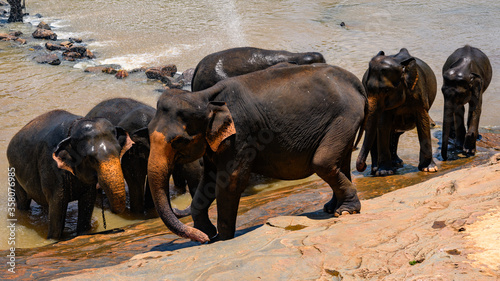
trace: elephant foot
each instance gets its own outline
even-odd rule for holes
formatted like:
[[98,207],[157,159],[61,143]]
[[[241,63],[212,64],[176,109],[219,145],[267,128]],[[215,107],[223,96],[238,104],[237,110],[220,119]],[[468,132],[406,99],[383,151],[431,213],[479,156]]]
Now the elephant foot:
[[329,202],[324,205],[323,211],[329,214],[334,214],[336,209],[337,209],[337,201],[334,194],[334,196]]
[[395,158],[392,162],[393,167],[397,168],[401,168],[403,167],[403,163],[404,163],[402,159],[397,156],[393,157]]
[[353,214],[360,213],[361,205],[358,197],[356,192],[350,199],[346,198],[341,202],[338,201],[334,193],[332,198],[329,202],[325,204],[323,210],[327,213],[332,214],[336,217],[345,214]]
[[335,211],[333,216],[338,217],[342,215],[351,214],[355,214],[360,213],[361,208],[361,204],[357,196],[357,195],[351,200],[344,200],[344,201]]
[[392,175],[394,174],[394,170],[390,169],[379,169],[375,172],[375,176],[387,176]]
[[420,170],[424,172],[429,172],[433,173],[438,171],[438,169],[437,165],[433,162],[430,162],[432,163],[425,167],[419,167],[419,171]]

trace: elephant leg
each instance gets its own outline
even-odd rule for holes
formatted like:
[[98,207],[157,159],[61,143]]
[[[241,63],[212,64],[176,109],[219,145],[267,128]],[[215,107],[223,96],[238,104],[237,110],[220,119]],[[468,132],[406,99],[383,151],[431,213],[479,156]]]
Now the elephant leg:
[[147,210],[155,208],[154,203],[149,185],[149,180],[148,182],[147,177],[145,177],[144,180],[145,181],[144,186],[144,208]]
[[463,106],[458,106],[456,111],[454,115],[455,133],[455,150],[457,150],[462,151],[464,144],[466,132],[464,118],[465,111],[465,107],[462,105]]
[[202,173],[203,168],[201,164],[200,165],[200,160],[197,160],[193,162],[185,165],[185,176],[190,194],[191,194],[191,197],[194,197],[197,188],[198,188]]
[[398,145],[400,136],[404,133],[402,132],[392,132],[391,135],[391,154],[392,166],[398,168],[404,167],[403,166],[403,161],[397,154]]
[[[351,182],[350,159],[354,138],[354,133],[352,138],[346,141],[344,136],[339,136],[336,129],[324,138],[329,141],[323,141],[315,153],[312,164],[314,172],[329,184],[333,191],[332,199],[324,206],[324,211],[328,213],[332,213],[336,216],[342,215],[343,211],[352,214],[360,212],[361,206],[356,190]],[[332,149],[330,143],[341,144]],[[341,130],[344,134],[346,130]]]
[[432,148],[430,128],[430,124],[428,112],[425,109],[421,108],[417,112],[417,121],[416,121],[418,137],[420,145],[419,164],[418,169],[422,171],[429,172],[437,172],[439,167],[434,163],[432,155]]
[[239,204],[242,192],[244,191],[247,186],[250,175],[250,171],[248,163],[246,159],[237,164],[234,170],[228,170],[223,167],[218,170],[217,179],[217,212],[218,216],[217,220],[218,238],[221,240],[225,240],[234,238],[236,227],[236,222]]
[[15,178],[14,185],[13,187],[15,191],[16,205],[19,210],[28,210],[30,209],[31,199],[23,188],[20,184],[17,178]]
[[467,123],[468,123],[468,129],[467,133],[465,137],[464,146],[464,150],[466,154],[471,156],[475,155],[476,149],[476,141],[479,137],[479,124],[481,112],[482,102],[482,95],[479,95],[479,99],[477,104],[469,103],[469,111]]
[[383,176],[390,175],[394,174],[391,157],[391,135],[392,129],[393,115],[386,111],[382,113],[377,126],[377,138],[378,160],[378,168],[375,174],[377,176]]
[[49,219],[49,226],[47,238],[50,239],[60,239],[62,236],[64,228],[67,210],[69,199],[63,194],[62,189],[56,191],[52,196],[47,200],[49,207],[49,211],[48,215]]
[[[347,157],[343,162],[342,160],[342,165],[340,171],[340,172],[344,174],[349,181],[352,182],[351,175],[351,170],[350,166],[352,153],[348,153]],[[335,194],[334,190],[332,197],[332,199],[324,205],[323,210],[324,212],[333,214],[338,207],[337,202],[338,204],[338,201]]]
[[147,165],[142,166],[137,163],[139,160],[134,161],[126,154],[122,159],[122,165],[123,175],[126,182],[128,186],[129,195],[130,211],[133,213],[140,213],[144,212],[144,191],[145,179],[147,172]]
[[371,160],[372,158],[371,173],[373,175],[375,175],[378,169],[378,147],[377,140],[375,137],[375,139],[372,146],[370,150]]
[[87,190],[78,200],[78,214],[77,229],[77,233],[80,234],[85,232],[91,229],[91,223],[92,215],[96,198],[96,190],[95,186],[89,186],[85,185],[83,188]]
[[191,203],[191,213],[194,223],[194,227],[202,231],[207,234],[209,238],[214,238],[217,234],[217,230],[210,220],[208,214],[208,210],[211,205],[216,197],[216,187],[217,171],[216,166],[206,160],[204,162],[204,169],[201,181],[193,199]]

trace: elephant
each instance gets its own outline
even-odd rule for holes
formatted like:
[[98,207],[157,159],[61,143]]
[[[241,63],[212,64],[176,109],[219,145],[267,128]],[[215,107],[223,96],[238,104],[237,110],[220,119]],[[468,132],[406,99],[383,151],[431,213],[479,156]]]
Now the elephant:
[[[338,216],[344,213],[359,213],[361,208],[356,189],[351,181],[350,161],[356,135],[358,143],[362,133],[361,128],[368,105],[365,91],[361,82],[355,75],[339,67],[322,64],[291,65],[287,67],[269,68],[244,75],[228,78],[205,90],[192,92],[176,89],[166,90],[158,100],[156,114],[148,126],[151,148],[148,166],[148,176],[155,206],[159,216],[172,232],[182,237],[201,242],[230,239],[234,237],[238,207],[241,195],[247,184],[251,172],[271,178],[286,180],[302,179],[316,173],[330,185],[334,194],[329,202],[325,204],[324,211]],[[175,164],[188,163],[203,156],[204,165],[203,176],[191,204],[194,228],[184,225],[172,214],[168,197],[168,180]],[[217,199],[217,229],[210,221],[207,208]]]
[[7,155],[10,167],[15,170],[15,193],[18,210],[28,210],[32,199],[40,205],[48,207],[49,225],[47,238],[61,239],[63,232],[68,203],[72,201],[78,200],[77,234],[81,234],[91,228],[91,219],[96,197],[96,185],[98,184],[105,192],[110,201],[111,209],[114,213],[122,213],[126,206],[126,194],[124,180],[119,158],[131,147],[133,142],[125,131],[121,128],[113,126],[108,120],[101,118],[91,119],[72,114],[63,110],[53,110],[37,117],[24,126],[11,140],[7,149]]
[[[147,179],[147,166],[150,148],[148,131],[147,127],[156,112],[156,109],[139,101],[129,98],[113,98],[101,102],[91,109],[86,116],[88,118],[102,117],[107,119],[114,125],[122,128],[129,133],[134,145],[123,155],[121,163],[125,180],[127,182],[129,193],[130,211],[133,213],[142,213],[146,210],[154,207]],[[186,182],[192,196],[193,196],[201,177],[202,167],[198,160],[184,165],[179,165],[175,167],[173,174],[174,183],[177,190],[181,190],[186,191]],[[189,214],[188,209],[183,212],[179,210],[174,210],[180,216],[185,216]]]
[[362,80],[368,96],[369,112],[367,117],[364,140],[356,162],[356,167],[359,172],[366,170],[366,160],[369,150],[372,157],[372,174],[379,176],[392,175],[397,168],[402,166],[403,162],[396,153],[400,136],[406,131],[417,128],[420,149],[418,170],[435,173],[438,169],[432,157],[431,135],[430,130],[431,119],[428,113],[436,95],[437,87],[435,74],[429,66],[421,60],[410,55],[407,49],[403,48],[397,54],[388,56],[382,51],[372,58]]
[[282,50],[269,50],[251,47],[242,47],[238,48],[233,48],[214,53],[206,56],[199,62],[195,69],[191,85],[192,91],[200,91],[208,88],[214,85],[218,82],[229,77],[237,76],[264,69],[282,62],[294,63],[300,65],[316,63],[326,63],[323,55],[317,52],[295,53]]
[[[443,127],[441,155],[444,160],[448,160],[448,147],[450,131],[454,132],[456,141],[455,146],[469,155],[474,155],[476,150],[476,140],[479,136],[479,121],[481,113],[482,101],[482,96],[490,84],[492,76],[492,68],[488,57],[479,49],[467,45],[454,51],[448,58],[443,66],[442,72],[443,80],[442,92],[444,97],[444,106]],[[467,120],[467,133],[465,127],[464,118],[465,110],[464,105],[469,103],[469,112]]]

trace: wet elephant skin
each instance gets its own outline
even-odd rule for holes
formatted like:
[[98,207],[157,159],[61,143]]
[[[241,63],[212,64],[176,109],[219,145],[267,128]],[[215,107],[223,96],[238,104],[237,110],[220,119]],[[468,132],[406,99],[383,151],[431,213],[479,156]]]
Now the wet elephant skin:
[[49,219],[48,238],[61,238],[63,232],[68,203],[72,201],[78,200],[78,210],[77,233],[82,233],[90,229],[91,218],[96,196],[96,187],[97,183],[104,190],[110,202],[112,211],[119,214],[124,211],[126,205],[124,180],[119,159],[133,143],[122,128],[116,128],[108,120],[101,118],[91,119],[78,116],[62,110],[54,110],[39,116],[22,128],[10,141],[7,151],[7,155],[10,167],[15,169],[16,184],[15,189],[18,210],[29,210],[31,199],[43,206],[48,207]]

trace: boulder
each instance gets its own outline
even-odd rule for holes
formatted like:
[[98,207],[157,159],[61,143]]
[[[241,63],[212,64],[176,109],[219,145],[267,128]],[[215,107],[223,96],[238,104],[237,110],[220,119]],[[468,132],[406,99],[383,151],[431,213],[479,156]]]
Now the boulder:
[[53,41],[57,40],[57,36],[53,31],[45,29],[37,28],[32,34],[33,37],[37,39],[40,39],[53,40]]
[[83,40],[80,38],[71,38],[70,36],[69,41],[72,43],[82,43]]
[[64,41],[59,44],[59,45],[67,49],[71,48],[73,45],[73,43],[69,41]]
[[52,51],[61,50],[65,51],[68,49],[65,47],[60,45],[54,44],[47,42],[45,45],[46,49]]
[[193,78],[195,69],[193,68],[191,68],[186,70],[178,77],[177,77],[176,81],[178,82],[182,81],[183,85],[190,85]]
[[172,64],[161,67],[153,67],[149,68],[145,71],[147,78],[151,79],[160,80],[164,83],[167,84],[171,84],[171,79],[168,79],[173,77],[177,71],[177,67]]
[[46,23],[42,21],[37,25],[37,29],[38,28],[40,29],[51,30],[51,27]]
[[116,78],[121,79],[125,78],[129,76],[128,72],[125,70],[118,70],[116,74],[115,75]]
[[9,32],[9,35],[13,36],[18,37],[23,34],[21,31],[11,31],[13,32]]
[[40,54],[42,55],[35,56],[34,59],[37,63],[44,64],[57,65],[61,64],[61,62],[59,58],[56,54]]

